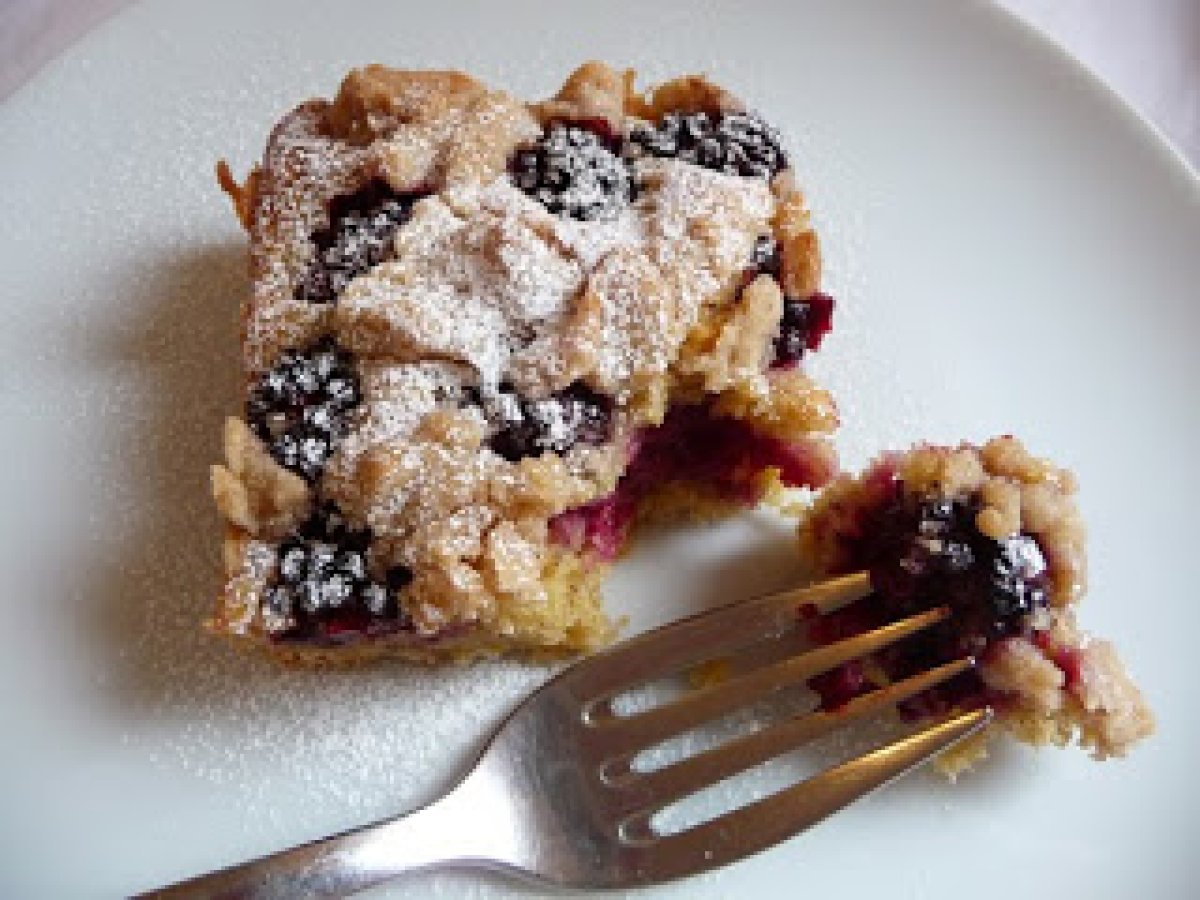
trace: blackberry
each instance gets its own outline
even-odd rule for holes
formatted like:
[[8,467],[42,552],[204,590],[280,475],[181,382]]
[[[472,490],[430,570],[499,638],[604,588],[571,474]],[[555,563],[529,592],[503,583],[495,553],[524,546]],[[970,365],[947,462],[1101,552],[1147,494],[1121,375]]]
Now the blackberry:
[[346,433],[348,412],[360,402],[360,387],[350,354],[337,348],[331,338],[323,338],[308,349],[285,351],[277,364],[252,386],[246,405],[246,419],[279,464],[312,482],[318,477],[332,451],[334,443]]
[[622,152],[626,159],[633,160],[646,156],[678,159],[727,174],[768,178],[788,167],[788,160],[782,148],[779,133],[758,116],[747,113],[722,113],[713,115],[703,112],[689,113],[668,113],[655,125],[639,124],[631,128]]
[[1027,535],[1014,535],[998,543],[989,561],[992,601],[997,612],[1006,618],[1024,616],[1046,605],[1045,575],[1047,563],[1036,541]]
[[766,274],[778,280],[780,276],[782,263],[779,244],[771,235],[760,235],[756,240],[751,257],[751,268],[752,276]]
[[803,300],[785,296],[779,333],[775,340],[772,368],[785,368],[793,366],[800,361],[806,351],[816,351],[824,337],[832,328],[832,316],[835,303],[832,297],[821,293],[815,293]]
[[[832,318],[835,302],[830,296],[817,292],[804,299],[785,296],[779,329],[773,343],[772,368],[789,368],[795,366],[802,358],[805,352],[817,350],[826,334],[832,329]],[[743,288],[760,275],[765,274],[779,281],[782,273],[782,257],[779,243],[771,235],[760,235],[753,246],[750,261],[742,277]]]
[[330,203],[329,226],[314,232],[311,238],[316,250],[315,257],[296,287],[296,298],[308,303],[334,304],[352,279],[391,257],[393,233],[408,219],[413,204],[425,194],[418,193],[402,195],[396,192],[382,179],[375,179],[355,193],[336,198]]
[[276,578],[264,597],[262,612],[264,627],[275,637],[287,639],[329,638],[348,633],[364,633],[373,628],[401,628],[408,622],[398,595],[412,579],[411,571],[403,567],[392,567],[381,583],[368,573],[367,552],[371,543],[370,531],[349,528],[336,507],[327,504],[318,509],[279,550]]
[[905,613],[946,602],[956,611],[955,631],[975,646],[959,646],[962,651],[976,651],[993,638],[1022,631],[1029,614],[1045,606],[1047,564],[1034,537],[1018,533],[998,542],[980,533],[974,523],[978,507],[973,503],[938,500],[918,503],[901,501],[883,513],[870,564],[878,591]]
[[596,393],[580,382],[575,383],[546,399],[535,400],[518,397],[511,385],[502,384],[497,392],[486,393],[471,388],[467,394],[468,401],[481,407],[493,430],[488,444],[494,452],[511,462],[548,452],[563,454],[579,443],[599,444],[611,439],[612,421],[612,404],[610,399]]
[[[1048,566],[1035,537],[1021,533],[999,541],[982,534],[975,525],[979,502],[938,499],[920,500],[904,495],[897,481],[894,500],[864,521],[860,536],[851,539],[846,570],[868,568],[874,590],[868,597],[814,621],[809,634],[819,644],[856,634],[937,606],[949,607],[952,617],[879,652],[873,660],[893,683],[963,656],[981,656],[995,641],[1017,634],[1037,635],[1031,614],[1047,606]],[[990,691],[973,669],[897,705],[904,718],[920,719],[987,702]],[[857,694],[854,685],[844,678],[840,681],[810,681],[810,686],[820,694],[825,709],[834,708]]]
[[550,212],[580,220],[612,219],[631,200],[633,191],[627,167],[598,134],[577,125],[556,123],[536,142],[518,150],[510,166],[512,178],[517,187],[543,204]]

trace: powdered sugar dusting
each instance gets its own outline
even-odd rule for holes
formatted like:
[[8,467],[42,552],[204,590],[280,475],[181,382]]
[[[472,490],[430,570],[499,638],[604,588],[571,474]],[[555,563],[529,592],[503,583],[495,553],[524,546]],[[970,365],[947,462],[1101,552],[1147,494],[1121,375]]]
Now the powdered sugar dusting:
[[644,223],[634,209],[626,208],[615,217],[586,222],[566,217],[557,217],[554,223],[554,233],[557,240],[587,270],[593,269],[601,259],[616,249],[624,247],[629,248],[644,245],[645,241]]
[[397,258],[353,282],[335,315],[347,345],[365,352],[452,358],[473,366],[483,386],[493,388],[520,371],[519,380],[536,392],[549,393],[572,370],[621,395],[631,379],[645,379],[666,370],[698,316],[702,301],[729,283],[749,260],[755,237],[766,229],[773,202],[765,182],[725,175],[676,162],[653,161],[640,166],[646,187],[642,200],[613,219],[583,222],[551,215],[502,177],[486,185],[458,185],[417,205],[409,222],[395,235]]
[[231,581],[226,591],[221,611],[224,626],[234,633],[243,634],[248,632],[256,616],[259,604],[258,599],[269,574],[276,564],[277,553],[273,545],[255,540],[247,542],[244,549],[240,570]]
[[360,365],[363,400],[360,420],[340,445],[336,465],[358,457],[369,447],[400,443],[409,438],[421,420],[448,396],[457,396],[462,373],[449,363],[430,361],[413,364],[392,364],[367,361]]
[[673,161],[647,161],[637,165],[644,192],[637,205],[641,218],[642,240],[621,246],[598,264],[589,283],[591,328],[574,337],[594,360],[594,376],[598,383],[618,396],[666,370],[678,354],[680,345],[698,318],[703,302],[729,285],[750,258],[755,238],[766,230],[773,203],[766,183],[724,175]]
[[637,164],[645,179],[657,185],[658,191],[653,196],[654,208],[649,218],[649,227],[653,235],[652,254],[656,263],[664,268],[679,267],[679,258],[695,261],[683,271],[684,288],[705,295],[720,287],[720,281],[745,266],[758,235],[769,232],[768,222],[773,210],[773,200],[767,183],[760,179],[746,179],[692,166],[676,161],[647,161]]
[[448,357],[472,365],[483,385],[498,385],[506,373],[508,360],[515,346],[558,322],[584,278],[579,263],[563,255],[542,236],[552,228],[552,217],[503,178],[486,185],[459,186],[417,205],[411,219],[396,235],[397,259],[354,281],[341,303],[336,315],[348,345],[391,354]]
[[259,243],[254,249],[255,294],[248,315],[244,345],[249,371],[257,371],[270,365],[274,353],[283,348],[300,346],[307,342],[318,312],[295,297],[296,280],[312,252],[311,234],[326,222],[326,202],[337,195],[350,193],[363,178],[369,149],[335,142],[319,133],[320,117],[318,105],[308,103],[284,118],[272,136],[264,164],[267,181],[254,219]]

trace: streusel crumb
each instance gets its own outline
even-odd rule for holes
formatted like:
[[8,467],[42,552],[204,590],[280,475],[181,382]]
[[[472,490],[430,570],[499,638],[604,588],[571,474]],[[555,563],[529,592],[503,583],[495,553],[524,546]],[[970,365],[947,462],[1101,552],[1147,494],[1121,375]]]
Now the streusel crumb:
[[[1085,531],[1075,503],[1076,482],[1072,474],[1028,453],[1017,439],[1003,436],[981,446],[919,446],[905,454],[883,457],[859,477],[842,476],[827,488],[799,527],[801,555],[818,574],[869,569],[876,592],[821,625],[831,635],[873,626],[931,606],[949,605],[954,617],[935,632],[908,641],[878,661],[885,680],[895,680],[966,654],[978,659],[977,670],[909,702],[901,711],[913,719],[986,703],[997,709],[999,727],[1027,742],[1065,744],[1075,739],[1098,759],[1123,755],[1131,745],[1154,731],[1153,715],[1108,642],[1092,640],[1076,626],[1076,608],[1085,588]],[[941,768],[954,775],[986,753],[986,737],[957,746],[940,759]],[[824,700],[832,705],[874,685],[833,679]]]

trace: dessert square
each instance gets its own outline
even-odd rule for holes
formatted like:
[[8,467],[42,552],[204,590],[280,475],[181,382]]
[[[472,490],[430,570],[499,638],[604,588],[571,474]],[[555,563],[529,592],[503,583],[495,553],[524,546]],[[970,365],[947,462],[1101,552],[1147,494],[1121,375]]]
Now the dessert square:
[[633,89],[633,74],[589,62],[550,101],[524,102],[458,72],[401,71],[374,65],[349,73],[333,101],[311,100],[285,116],[272,132],[262,163],[239,185],[222,162],[217,173],[249,235],[253,292],[243,305],[244,407],[224,428],[225,463],[212,469],[213,496],[225,523],[225,584],[209,627],[283,659],[326,665],[386,655],[428,660],[513,650],[571,652],[598,646],[614,633],[599,596],[603,575],[640,520],[677,515],[712,515],[755,504],[784,487],[820,487],[835,475],[835,402],[804,371],[803,360],[830,330],[834,301],[820,290],[819,244],[777,131],[730,93],[701,78],[679,78],[644,94]]
[[[842,475],[825,489],[799,527],[800,554],[816,573],[829,575],[869,570],[875,591],[862,601],[809,621],[810,636],[821,643],[836,640],[939,605],[951,609],[950,620],[870,658],[843,666],[812,681],[824,707],[833,710],[859,694],[961,657],[975,657],[978,667],[899,706],[903,717],[921,719],[985,705],[993,706],[999,728],[1030,744],[1079,742],[1098,759],[1120,756],[1155,729],[1152,713],[1109,642],[1089,637],[1076,622],[1086,580],[1085,532],[1074,498],[1077,484],[1072,473],[1033,456],[1013,437],[998,437],[979,447],[966,443],[956,447],[920,445],[906,453],[883,456],[858,477]],[[953,776],[985,755],[994,727],[948,751],[937,763]]]

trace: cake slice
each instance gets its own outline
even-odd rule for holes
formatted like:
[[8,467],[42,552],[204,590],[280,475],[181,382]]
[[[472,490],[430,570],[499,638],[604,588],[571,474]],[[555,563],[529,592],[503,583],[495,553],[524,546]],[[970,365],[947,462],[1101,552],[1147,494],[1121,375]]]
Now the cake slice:
[[[1085,534],[1073,497],[1076,489],[1074,475],[1028,453],[1019,440],[1003,436],[980,446],[918,446],[907,453],[883,456],[858,477],[841,476],[824,491],[798,529],[802,556],[818,575],[869,570],[875,592],[853,605],[809,621],[810,637],[819,642],[835,640],[926,609],[946,605],[953,614],[947,622],[865,661],[847,664],[811,682],[826,709],[835,709],[860,693],[966,655],[977,658],[977,668],[900,706],[902,716],[919,719],[988,704],[996,710],[999,728],[1031,744],[1080,742],[1098,759],[1120,755],[1154,730],[1152,713],[1108,642],[1090,639],[1077,625],[1076,610],[1085,589]],[[939,760],[942,769],[953,775],[984,755],[992,729],[950,751]]]
[[367,68],[349,73],[334,100],[305,102],[273,130],[262,163],[239,185],[222,162],[217,171],[249,235],[253,290],[243,307],[243,413],[225,423],[225,463],[212,469],[213,496],[225,523],[225,583],[209,627],[284,659],[331,664],[384,655],[429,659],[513,650],[569,652],[595,647],[612,635],[598,592],[606,567],[627,543],[633,523],[648,516],[721,512],[758,503],[782,487],[820,487],[837,473],[830,435],[838,423],[834,402],[804,372],[802,362],[830,329],[833,301],[820,291],[818,242],[776,130],[727,92],[700,78],[679,78],[645,95],[634,90],[632,74],[591,62],[573,73],[553,100],[526,103],[461,73]]

